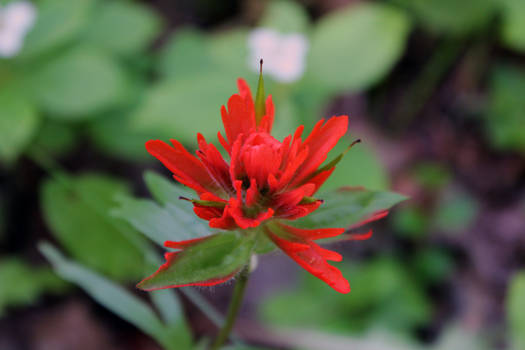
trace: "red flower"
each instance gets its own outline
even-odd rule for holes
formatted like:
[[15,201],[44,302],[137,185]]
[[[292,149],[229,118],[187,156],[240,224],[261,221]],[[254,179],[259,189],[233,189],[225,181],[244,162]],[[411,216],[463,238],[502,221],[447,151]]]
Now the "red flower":
[[[197,137],[199,149],[194,157],[177,140],[171,140],[172,146],[160,140],[151,140],[146,143],[147,151],[158,159],[170,170],[177,181],[195,190],[200,199],[192,200],[196,216],[209,221],[210,227],[230,230],[254,228],[260,226],[263,232],[279,247],[300,265],[341,293],[350,292],[349,283],[336,268],[328,264],[326,260],[339,261],[343,258],[337,253],[321,248],[314,240],[338,235],[344,232],[343,228],[305,230],[286,225],[284,220],[294,220],[307,215],[318,208],[322,201],[312,197],[334,170],[334,165],[330,163],[328,167],[318,168],[326,159],[328,153],[347,131],[348,116],[338,116],[317,123],[308,137],[302,138],[303,126],[298,127],[294,134],[287,137],[281,142],[270,135],[274,118],[274,108],[271,96],[267,98],[261,113],[257,113],[250,89],[244,80],[238,79],[239,94],[232,95],[226,107],[221,110],[226,137],[218,134],[219,141],[229,155],[229,162],[224,160],[217,148],[206,141],[200,133]],[[172,247],[177,246],[177,242],[166,242],[166,246]],[[205,283],[209,285],[223,282],[223,278],[215,283]]]

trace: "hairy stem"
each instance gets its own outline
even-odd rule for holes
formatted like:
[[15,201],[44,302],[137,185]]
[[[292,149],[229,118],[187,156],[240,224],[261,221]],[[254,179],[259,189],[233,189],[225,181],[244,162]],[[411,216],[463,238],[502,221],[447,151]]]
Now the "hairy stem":
[[224,324],[213,344],[210,349],[212,350],[216,350],[220,349],[222,345],[226,342],[234,325],[235,321],[243,299],[250,272],[250,268],[249,263],[241,272],[237,280],[233,294],[226,317]]

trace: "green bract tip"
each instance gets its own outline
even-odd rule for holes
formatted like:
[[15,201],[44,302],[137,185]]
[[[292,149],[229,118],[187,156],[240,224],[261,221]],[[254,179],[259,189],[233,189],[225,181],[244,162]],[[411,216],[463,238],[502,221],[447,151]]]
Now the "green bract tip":
[[255,111],[256,123],[258,126],[260,122],[263,117],[266,113],[265,102],[265,98],[264,83],[262,71],[263,61],[262,57],[260,60],[260,72],[257,90],[256,94],[255,107]]

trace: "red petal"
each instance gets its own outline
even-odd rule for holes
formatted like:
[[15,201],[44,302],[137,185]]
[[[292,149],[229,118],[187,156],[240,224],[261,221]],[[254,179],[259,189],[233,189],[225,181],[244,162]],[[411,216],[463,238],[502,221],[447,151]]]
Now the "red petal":
[[345,228],[330,228],[308,229],[303,229],[297,228],[279,223],[278,225],[284,230],[295,237],[303,239],[312,239],[312,240],[328,238],[337,236],[345,232]]
[[233,184],[237,179],[241,177],[242,163],[240,158],[242,142],[242,137],[239,137],[233,144],[230,159],[231,157],[230,164],[230,179]]
[[295,220],[304,216],[308,215],[317,209],[318,209],[322,203],[321,199],[314,202],[307,204],[300,204],[288,210],[285,216],[279,216],[287,220]]
[[371,238],[373,234],[373,231],[371,230],[367,231],[369,232],[363,233],[354,233],[346,235],[347,236],[342,239],[345,241],[350,241],[359,240],[359,241],[363,240],[367,240]]
[[162,141],[158,140],[151,140],[146,142],[146,147],[147,151],[163,163],[174,175],[176,179],[195,190],[199,193],[204,192],[211,192],[220,193],[223,191],[210,176],[201,161],[192,155],[176,140],[171,140],[173,147]]
[[316,193],[333,172],[335,169],[335,167],[332,167],[331,169],[323,171],[317,174],[308,180],[308,183],[313,183],[315,186],[314,194]]
[[257,203],[260,198],[260,193],[258,188],[256,179],[251,178],[250,182],[250,186],[246,192],[246,198],[245,203],[247,207],[251,207],[255,204]]
[[224,207],[223,215],[220,217],[211,219],[209,222],[209,226],[212,228],[217,228],[227,230],[232,230],[238,228],[237,224],[231,215],[229,206]]
[[228,192],[232,190],[231,182],[229,172],[229,165],[224,160],[222,156],[215,146],[207,143],[203,135],[199,133],[197,137],[199,145],[199,151],[197,152],[201,161],[205,166],[211,178],[226,192]]
[[328,251],[320,247],[312,241],[305,241],[299,243],[302,249],[297,249],[298,242],[291,242],[281,238],[271,232],[267,228],[267,233],[271,240],[291,258],[296,261],[299,265],[315,276],[322,280],[335,290],[341,293],[350,293],[350,288],[349,283],[338,269],[330,265],[325,261],[326,257],[333,258],[339,258],[335,252],[328,253]]
[[240,78],[237,80],[237,84],[240,95],[246,100],[251,101],[253,106],[253,100],[250,88],[246,81],[244,79]]
[[333,148],[341,137],[346,133],[348,124],[348,116],[331,117],[326,123],[322,120],[317,123],[308,137],[300,147],[309,147],[309,153],[307,158],[301,167],[298,171],[297,175],[292,184],[293,185],[299,184],[321,165],[325,160],[329,151]]
[[314,184],[306,184],[302,186],[290,191],[281,194],[276,196],[273,201],[272,205],[276,210],[276,216],[286,216],[287,212],[298,205],[305,196],[310,196],[315,188]]
[[230,145],[235,141],[240,134],[248,134],[256,130],[255,111],[252,105],[251,109],[245,98],[240,95],[236,94],[231,96],[228,102],[228,111],[223,105],[221,109],[222,119],[226,133],[227,138]]
[[220,143],[223,147],[228,153],[229,154],[231,154],[231,148],[230,144],[226,141],[220,132],[218,132],[217,136]]
[[195,206],[193,209],[194,212],[198,217],[203,219],[209,221],[216,218],[221,218],[223,215],[223,210],[222,210],[218,208],[209,207]]
[[328,260],[338,262],[342,261],[343,258],[342,255],[336,252],[328,250],[316,244],[312,246],[324,259]]
[[308,148],[303,148],[299,154],[288,161],[285,166],[284,171],[282,175],[279,180],[278,188],[284,188],[294,176],[297,170],[304,162],[308,155]]

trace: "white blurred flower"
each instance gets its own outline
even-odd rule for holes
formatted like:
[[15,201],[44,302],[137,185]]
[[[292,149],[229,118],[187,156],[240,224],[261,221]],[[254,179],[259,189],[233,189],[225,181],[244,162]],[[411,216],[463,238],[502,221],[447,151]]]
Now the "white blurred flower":
[[28,1],[18,1],[16,2],[12,2],[4,6],[0,6],[0,57],[13,57],[19,52],[22,47],[24,39],[28,31],[33,27],[36,17],[36,10],[33,4]]
[[248,44],[250,49],[249,62],[250,67],[257,72],[259,71],[259,59],[264,58],[264,72],[268,74],[278,81],[289,83],[297,80],[302,77],[305,69],[305,60],[308,47],[308,39],[302,34],[297,33],[289,34],[282,34],[272,29],[266,28],[258,28],[251,32],[248,39]]

